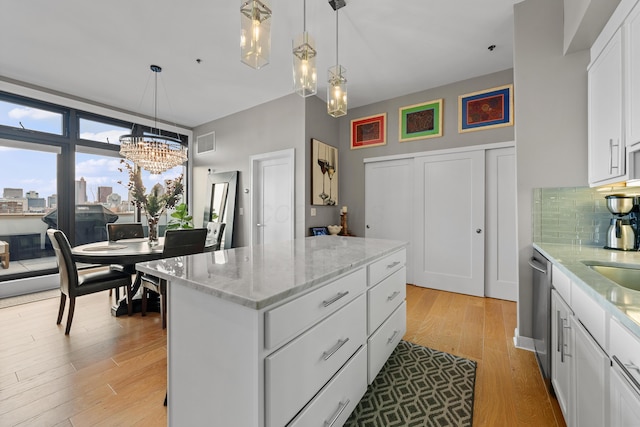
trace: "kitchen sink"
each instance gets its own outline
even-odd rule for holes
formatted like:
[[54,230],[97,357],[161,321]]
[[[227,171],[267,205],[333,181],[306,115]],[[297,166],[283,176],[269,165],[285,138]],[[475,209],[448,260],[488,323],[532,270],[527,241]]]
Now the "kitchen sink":
[[633,267],[625,267],[588,262],[584,262],[584,264],[603,276],[621,286],[628,289],[636,291],[640,291],[640,264],[637,268]]

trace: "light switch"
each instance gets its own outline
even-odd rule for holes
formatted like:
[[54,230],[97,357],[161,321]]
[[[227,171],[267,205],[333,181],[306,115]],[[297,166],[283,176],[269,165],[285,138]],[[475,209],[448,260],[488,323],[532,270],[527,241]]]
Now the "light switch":
[[239,209],[239,215],[243,215],[244,214],[244,210],[241,206]]
[[316,208],[311,208],[310,212],[310,216],[315,217],[316,215]]

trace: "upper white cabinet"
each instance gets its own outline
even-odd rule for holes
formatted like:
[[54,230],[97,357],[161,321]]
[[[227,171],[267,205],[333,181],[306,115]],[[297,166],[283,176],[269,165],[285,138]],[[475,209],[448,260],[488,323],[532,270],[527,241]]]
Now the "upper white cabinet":
[[624,49],[624,58],[625,110],[626,144],[629,150],[636,150],[640,149],[640,6],[635,6],[625,21],[623,27]]
[[622,109],[623,105],[622,78],[623,61],[622,30],[618,29],[599,54],[592,56],[593,60],[588,69],[588,112],[589,126],[588,130],[589,152],[589,185],[599,185],[619,181],[625,177],[625,150],[623,138],[623,120]]

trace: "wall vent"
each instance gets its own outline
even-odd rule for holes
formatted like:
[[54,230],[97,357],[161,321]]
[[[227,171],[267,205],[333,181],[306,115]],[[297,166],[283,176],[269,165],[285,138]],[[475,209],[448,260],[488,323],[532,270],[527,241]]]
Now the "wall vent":
[[203,135],[197,136],[196,140],[197,150],[197,154],[201,154],[215,151],[215,132],[211,132]]

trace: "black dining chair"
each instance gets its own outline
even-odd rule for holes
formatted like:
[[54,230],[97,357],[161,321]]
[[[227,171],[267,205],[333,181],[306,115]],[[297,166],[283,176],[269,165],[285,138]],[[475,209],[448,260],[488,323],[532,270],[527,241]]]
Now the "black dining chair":
[[[124,239],[139,238],[145,238],[142,223],[106,223],[107,239],[110,241],[116,241]],[[109,266],[111,269],[132,274],[137,274],[134,265],[127,265],[113,264]],[[115,289],[116,300],[119,301],[120,297],[119,288]],[[111,289],[108,295],[111,295]]]
[[[194,229],[187,229],[167,230],[165,233],[163,249],[163,258],[176,257],[200,253],[204,252],[207,230],[206,228],[196,228]],[[142,294],[141,315],[145,317],[147,306],[147,291],[150,290],[155,292],[160,295],[160,308],[162,328],[166,329],[167,296],[166,298],[166,281],[146,273],[141,276]]]
[[61,296],[57,324],[61,324],[67,297],[69,297],[69,306],[65,334],[69,335],[74,313],[76,297],[125,286],[127,290],[127,301],[131,304],[131,274],[109,269],[86,273],[79,273],[71,251],[71,247],[65,234],[61,230],[48,229],[47,233],[55,253],[59,271]]

